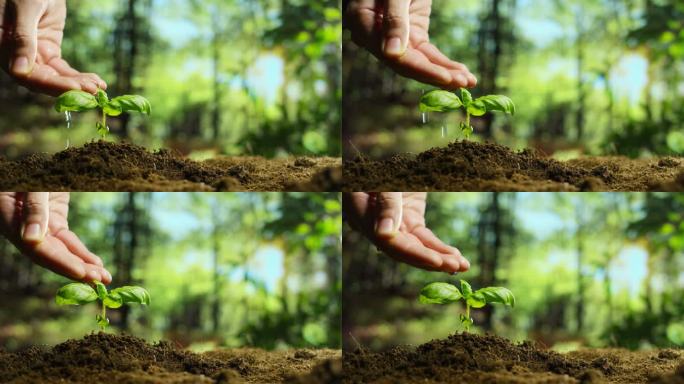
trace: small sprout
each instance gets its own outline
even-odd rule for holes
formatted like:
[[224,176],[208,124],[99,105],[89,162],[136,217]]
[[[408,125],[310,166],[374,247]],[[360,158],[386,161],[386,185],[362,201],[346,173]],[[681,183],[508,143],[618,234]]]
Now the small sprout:
[[97,94],[93,95],[84,91],[76,90],[67,91],[57,98],[55,106],[55,110],[60,113],[69,112],[80,112],[95,109],[99,109],[101,114],[101,121],[96,122],[96,127],[99,134],[104,138],[109,131],[106,121],[106,116],[117,116],[125,112],[137,112],[149,115],[151,112],[151,105],[147,99],[138,95],[125,95],[116,97],[110,100],[105,91],[98,89]]
[[481,116],[488,112],[498,111],[513,115],[515,114],[516,108],[512,100],[506,96],[500,95],[488,95],[473,99],[469,91],[465,89],[460,89],[461,97],[459,98],[455,93],[443,90],[433,90],[423,95],[420,101],[420,112],[445,112],[458,110],[462,108],[466,111],[466,121],[458,124],[466,138],[473,134],[473,128],[470,123],[470,116]]
[[125,286],[114,289],[108,292],[105,286],[100,281],[93,281],[94,288],[90,285],[83,283],[71,283],[62,287],[57,291],[56,302],[59,306],[66,305],[81,305],[100,300],[101,304],[101,313],[96,316],[96,321],[103,331],[109,324],[109,320],[106,316],[106,308],[118,308],[127,303],[136,303],[145,305],[149,305],[150,301],[150,295],[144,288],[137,286]]
[[421,290],[419,300],[421,303],[434,304],[446,304],[464,299],[466,306],[466,310],[465,314],[460,314],[459,318],[465,330],[468,331],[473,324],[473,320],[470,316],[470,308],[481,308],[490,303],[499,303],[513,307],[515,306],[515,298],[513,294],[509,289],[502,287],[486,287],[473,292],[470,284],[461,279],[461,290],[449,283],[437,282],[429,284]]

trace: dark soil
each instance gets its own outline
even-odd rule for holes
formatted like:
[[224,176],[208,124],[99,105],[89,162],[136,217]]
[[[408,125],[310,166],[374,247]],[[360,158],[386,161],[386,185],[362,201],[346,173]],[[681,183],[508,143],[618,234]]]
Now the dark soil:
[[304,350],[269,352],[257,349],[228,349],[198,354],[182,350],[167,342],[162,342],[152,345],[139,338],[101,333],[90,335],[81,340],[71,340],[50,348],[32,347],[19,353],[5,353],[0,350],[0,383],[75,383],[79,384],[106,383],[146,384],[157,383],[219,383],[223,384],[256,383],[341,383],[342,367],[339,350]]
[[416,383],[502,384],[579,383],[587,384],[620,383],[630,384],[647,383],[681,383],[684,376],[684,351],[670,349],[634,352],[620,349],[589,349],[563,354],[543,349],[529,341],[516,345],[505,339],[495,336],[479,336],[471,334],[457,334],[443,340],[434,340],[417,348],[399,347],[380,353],[372,353],[361,350],[344,354],[345,383],[401,384]]
[[361,350],[344,354],[345,383],[384,384],[433,383],[486,384],[494,383],[499,384],[582,383],[587,384],[610,383],[628,384],[651,383],[684,383],[684,351],[670,349],[634,352],[620,349],[589,349],[563,354],[547,350],[529,341],[516,345],[503,338],[491,335],[457,334],[442,340],[434,340],[416,348],[398,347],[385,352],[373,353]]
[[515,152],[506,147],[495,144],[483,144],[467,141],[452,143],[445,147],[431,149],[416,156],[398,155],[386,160],[374,161],[359,157],[353,160],[344,162],[344,190],[349,191],[562,191],[684,191],[684,158],[671,157],[648,159],[632,159],[621,157],[589,157],[563,162],[549,158],[532,149]]
[[52,156],[37,154],[15,161],[0,160],[0,190],[27,191],[55,191],[66,190],[89,191],[281,191],[285,190],[304,191],[340,191],[342,181],[341,160],[333,158],[313,158],[305,157],[286,159],[266,159],[259,157],[221,157],[201,162],[190,160],[168,150],[150,152],[144,148],[130,144],[99,141],[87,144],[82,147],[67,149]]

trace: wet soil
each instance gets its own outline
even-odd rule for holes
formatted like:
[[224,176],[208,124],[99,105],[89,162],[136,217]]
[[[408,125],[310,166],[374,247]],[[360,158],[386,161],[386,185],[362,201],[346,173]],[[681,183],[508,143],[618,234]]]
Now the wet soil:
[[105,383],[147,384],[156,383],[208,383],[232,384],[251,383],[341,383],[342,367],[339,350],[297,350],[269,352],[257,349],[235,349],[219,350],[198,354],[182,350],[167,342],[150,344],[140,338],[99,333],[90,335],[80,340],[71,340],[50,348],[32,347],[22,352],[12,353],[0,352],[0,383],[74,383],[78,384]]
[[616,383],[621,384],[658,383],[663,384],[684,383],[684,351],[669,349],[636,352],[619,349],[589,349],[563,354],[547,350],[529,341],[516,345],[503,338],[491,335],[455,334],[446,339],[432,341],[414,348],[399,347],[380,353],[374,353],[361,350],[344,354],[345,383],[384,384],[433,383],[486,384],[502,384],[581,383],[585,384]]
[[631,159],[623,157],[589,157],[568,161],[556,161],[532,149],[515,152],[506,147],[495,144],[484,144],[467,141],[450,143],[447,147],[433,148],[417,155],[398,155],[385,160],[374,161],[360,157],[344,162],[344,190],[349,191],[563,191],[684,191],[684,158],[670,157],[647,159]]
[[306,157],[283,159],[267,159],[259,157],[221,157],[201,162],[191,160],[169,150],[149,151],[142,147],[124,143],[96,141],[77,148],[71,148],[52,155],[35,154],[16,161],[10,161],[0,158],[0,190],[27,191],[56,191],[65,190],[88,191],[281,191],[285,190],[300,191],[340,191],[342,174],[340,159],[323,157],[319,158]]

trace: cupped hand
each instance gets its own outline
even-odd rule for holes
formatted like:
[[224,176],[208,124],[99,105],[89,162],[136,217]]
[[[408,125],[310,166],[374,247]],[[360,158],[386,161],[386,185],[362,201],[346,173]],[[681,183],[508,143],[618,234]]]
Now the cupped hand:
[[20,84],[34,91],[56,96],[68,90],[81,90],[94,94],[98,88],[106,89],[107,85],[98,75],[91,73],[82,73],[72,68],[61,56],[61,46],[66,17],[66,0],[0,0],[0,66]]
[[345,13],[345,25],[351,32],[353,41],[370,52],[400,75],[447,89],[466,88],[475,87],[477,80],[464,64],[451,60],[430,42],[428,34],[432,0],[350,0]]
[[343,194],[343,204],[346,218],[350,225],[362,233],[377,246],[379,250],[395,259],[422,269],[452,273],[467,271],[470,265],[457,248],[448,245],[441,241],[431,230],[426,227],[425,214],[427,193],[399,192],[369,193],[356,192]]
[[22,254],[28,257],[34,262],[59,274],[74,280],[89,282],[97,280],[109,285],[112,279],[111,275],[104,267],[101,259],[89,251],[77,236],[69,229],[67,219],[68,215],[69,193],[65,192],[39,192],[31,193],[9,192],[0,192],[0,232],[18,248]]

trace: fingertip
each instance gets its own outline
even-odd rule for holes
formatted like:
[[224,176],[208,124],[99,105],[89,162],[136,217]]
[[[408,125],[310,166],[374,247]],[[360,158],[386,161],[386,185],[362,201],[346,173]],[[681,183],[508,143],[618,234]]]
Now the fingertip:
[[100,273],[96,270],[93,268],[94,269],[89,269],[85,274],[85,279],[88,281],[102,281],[102,277]]
[[103,267],[103,262],[101,258],[91,253],[91,259],[92,257],[91,263],[100,267]]
[[468,80],[468,87],[471,88],[475,87],[477,84],[477,79],[473,74],[469,73],[467,76]]
[[468,86],[468,80],[465,75],[464,75],[460,73],[456,73],[453,78],[455,85],[462,88]]
[[461,256],[459,261],[460,267],[461,268],[460,271],[463,272],[468,271],[470,268],[470,264],[468,260]]
[[14,76],[26,76],[30,74],[32,70],[32,68],[27,57],[21,56],[14,59],[11,66],[10,71]]
[[110,272],[103,268],[102,271],[102,282],[105,284],[110,284],[112,281],[112,276]]
[[461,268],[461,265],[457,257],[456,257],[452,255],[449,255],[443,259],[442,270],[448,273],[454,273],[458,272]]

